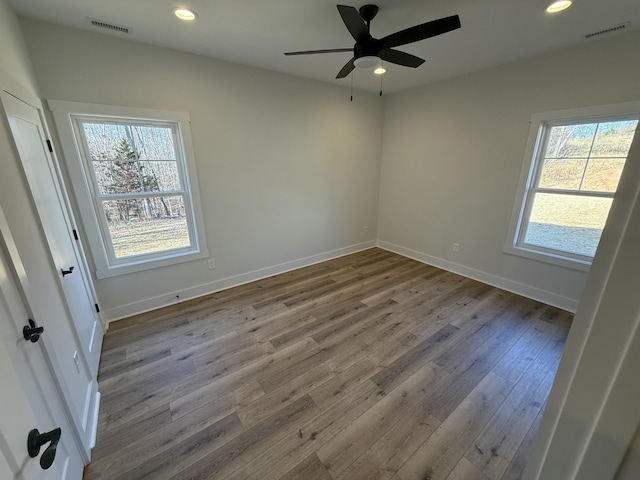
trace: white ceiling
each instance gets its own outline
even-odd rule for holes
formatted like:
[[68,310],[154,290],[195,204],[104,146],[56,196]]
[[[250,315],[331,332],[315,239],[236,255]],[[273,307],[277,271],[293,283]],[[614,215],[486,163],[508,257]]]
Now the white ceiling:
[[[346,86],[350,85],[350,77],[336,81],[335,75],[352,56],[348,53],[285,57],[282,52],[289,51],[352,47],[354,43],[336,10],[336,2],[359,7],[367,1],[337,0],[9,0],[16,11],[21,15],[208,56],[219,59]],[[630,32],[640,26],[640,2],[636,0],[576,0],[570,9],[555,15],[545,14],[545,0],[376,0],[380,10],[371,27],[372,36],[379,38],[405,28],[446,16],[459,14],[462,25],[461,29],[397,49],[426,58],[427,62],[417,69],[388,65],[384,80],[384,92],[391,93],[476,70],[575,44],[598,41],[584,39],[584,35],[626,22],[631,22]],[[380,89],[380,79],[369,70],[355,69],[354,88],[376,92]],[[87,17],[130,27],[130,35],[113,33],[91,26]],[[200,14],[196,22],[188,23],[176,19],[172,12],[176,6],[188,6]]]

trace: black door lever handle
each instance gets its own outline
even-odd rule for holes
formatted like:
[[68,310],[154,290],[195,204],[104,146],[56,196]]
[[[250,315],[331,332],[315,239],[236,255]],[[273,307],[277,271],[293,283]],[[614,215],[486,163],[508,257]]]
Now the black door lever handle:
[[23,327],[23,335],[25,340],[35,343],[39,340],[41,334],[43,333],[44,329],[43,327],[36,327],[34,320],[28,318],[29,325]]
[[72,273],[75,267],[74,266],[70,266],[68,270],[61,269],[61,272],[63,277]]
[[50,444],[40,458],[40,467],[45,470],[51,467],[55,459],[56,452],[58,443],[61,437],[61,428],[57,428],[49,432],[41,434],[37,429],[33,429],[28,433],[27,445],[28,453],[31,458],[35,458],[39,453],[42,446],[50,441]]

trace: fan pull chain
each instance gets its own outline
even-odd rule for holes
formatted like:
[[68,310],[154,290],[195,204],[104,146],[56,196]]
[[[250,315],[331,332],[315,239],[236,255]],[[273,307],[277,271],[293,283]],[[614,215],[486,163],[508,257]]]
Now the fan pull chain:
[[382,97],[383,95],[383,74],[381,74],[380,77],[380,89],[379,96]]
[[350,101],[353,102],[353,80],[354,72],[352,69],[351,76],[351,88],[350,97]]

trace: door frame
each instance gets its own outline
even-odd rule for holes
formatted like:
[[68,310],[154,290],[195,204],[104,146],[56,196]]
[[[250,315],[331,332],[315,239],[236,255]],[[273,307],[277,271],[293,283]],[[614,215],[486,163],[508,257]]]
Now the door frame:
[[[42,383],[46,384],[48,393],[53,390],[53,399],[49,396],[41,400],[48,405],[49,410],[58,410],[62,412],[63,418],[56,418],[56,422],[60,425],[64,425],[71,433],[71,442],[65,444],[70,451],[70,455],[76,455],[85,466],[89,461],[84,448],[81,447],[82,443],[81,438],[75,427],[74,420],[65,398],[64,387],[61,383],[54,366],[55,360],[52,356],[51,348],[48,348],[46,343],[41,341],[33,347],[41,348],[42,360],[48,369],[32,380],[40,391],[44,391]],[[25,311],[29,317],[33,319],[33,310],[29,302],[29,293],[33,294],[32,289],[19,253],[1,205],[0,206],[0,253],[12,269],[14,283]],[[50,402],[57,402],[52,408]]]
[[[87,431],[83,436],[82,428],[73,412],[69,403],[70,391],[64,380],[65,376],[61,373],[63,364],[53,346],[45,340],[41,341],[43,354],[58,394],[62,398],[65,414],[73,432],[76,445],[81,453],[83,462],[87,464],[90,460],[91,450],[95,444],[97,429],[100,394],[97,390],[92,396],[87,413],[88,417]],[[0,229],[6,244],[8,259],[14,267],[25,307],[29,315],[39,321],[34,310],[31,300],[38,298],[38,294],[30,283],[18,249],[3,211],[0,208]],[[73,217],[57,160],[52,153],[46,156],[49,169],[47,175],[51,177],[56,196],[60,203],[61,210],[69,231],[76,227],[72,221]],[[41,214],[34,201],[33,194],[21,164],[21,158],[14,143],[10,142],[9,148],[13,151],[19,167],[22,171],[22,179],[39,229],[43,236],[43,247],[51,268],[56,269],[51,253],[51,246],[42,225]],[[0,85],[0,94],[6,94],[36,110],[45,138],[50,137],[43,115],[42,103],[33,99],[26,101]],[[77,242],[71,241],[72,247],[78,262],[78,267],[84,269],[87,289],[95,300],[96,295],[84,253]],[[79,349],[82,344],[77,333],[74,320],[59,277],[53,286],[64,305],[65,314],[70,320],[71,332]],[[0,101],[0,122],[4,122],[10,139],[12,134],[4,104]],[[104,334],[104,326],[101,316],[97,314],[97,328],[101,329],[100,339]],[[98,389],[96,374],[91,373],[92,380]]]

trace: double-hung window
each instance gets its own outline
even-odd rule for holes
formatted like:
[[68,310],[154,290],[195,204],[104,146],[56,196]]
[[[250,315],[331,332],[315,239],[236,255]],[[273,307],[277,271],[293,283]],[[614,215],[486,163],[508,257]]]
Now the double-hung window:
[[193,157],[190,141],[188,115],[178,112],[154,111],[50,101],[63,142],[70,174],[99,278],[142,270],[207,256],[197,195]]
[[506,248],[508,252],[566,266],[586,270],[594,257],[640,117],[640,105],[634,103],[613,106],[536,115],[532,116],[532,130]]

